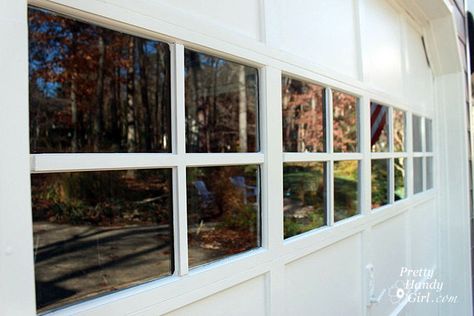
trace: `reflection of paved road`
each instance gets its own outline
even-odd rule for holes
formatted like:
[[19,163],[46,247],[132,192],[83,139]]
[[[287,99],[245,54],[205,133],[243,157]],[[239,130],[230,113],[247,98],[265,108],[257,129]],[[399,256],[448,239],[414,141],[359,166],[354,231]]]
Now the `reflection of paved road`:
[[37,221],[34,225],[34,237],[38,307],[44,306],[62,299],[64,304],[70,298],[75,299],[107,290],[111,290],[128,285],[134,282],[158,277],[170,273],[171,267],[170,231],[166,225],[132,226],[113,226],[107,227],[63,225]]
[[[49,309],[57,303],[63,304],[103,292],[125,287],[141,281],[154,279],[171,273],[172,252],[169,227],[165,225],[131,226],[116,226],[100,227],[96,226],[56,224],[47,222],[35,222],[34,227],[34,239],[37,289],[37,303],[39,308],[47,306]],[[219,251],[198,247],[190,247],[189,252],[190,263],[206,261],[216,256]]]

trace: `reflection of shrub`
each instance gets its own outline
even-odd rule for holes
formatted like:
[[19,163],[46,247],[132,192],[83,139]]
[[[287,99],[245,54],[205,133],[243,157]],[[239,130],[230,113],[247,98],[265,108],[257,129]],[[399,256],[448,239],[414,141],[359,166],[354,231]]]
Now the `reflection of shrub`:
[[225,228],[236,230],[250,231],[253,232],[255,231],[257,218],[257,211],[250,205],[246,205],[236,209],[232,212],[225,212],[223,220],[220,225]]
[[[350,216],[355,215],[358,207],[358,185],[357,181],[336,177],[334,180],[334,188],[335,190],[334,195],[335,199],[334,201],[335,219],[344,218]],[[342,212],[345,214],[338,214]]]
[[169,175],[160,172],[142,171],[106,172],[94,172],[35,175],[32,179],[33,220],[47,220],[60,223],[81,224],[119,224],[140,222],[153,223],[169,223],[171,216],[171,209],[169,191],[167,180]]
[[308,214],[308,216],[304,219],[298,219],[293,217],[289,217],[285,218],[284,225],[284,234],[285,238],[287,238],[325,225],[325,216],[322,211],[316,212],[316,211]]

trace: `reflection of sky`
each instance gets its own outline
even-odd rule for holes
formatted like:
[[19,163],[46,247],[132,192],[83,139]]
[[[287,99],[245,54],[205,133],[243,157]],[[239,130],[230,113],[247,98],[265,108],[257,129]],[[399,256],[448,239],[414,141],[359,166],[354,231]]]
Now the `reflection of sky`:
[[[46,18],[42,20],[37,20],[33,19],[29,21],[30,40],[29,47],[29,74],[31,79],[35,73],[38,78],[34,80],[36,87],[48,97],[56,97],[60,92],[62,86],[62,82],[57,82],[54,77],[67,73],[69,69],[64,68],[64,62],[74,54],[67,42],[71,42],[74,38],[79,39],[75,41],[75,45],[80,46],[89,46],[94,50],[98,49],[99,34],[102,32],[106,47],[112,44],[114,40],[123,37],[130,38],[130,35],[118,32],[66,18],[44,9],[29,8],[30,14],[44,15]],[[155,57],[158,51],[157,47],[158,41],[136,38],[140,40],[136,44],[142,46],[144,54],[151,60]],[[140,76],[140,65],[135,51],[135,60],[134,67],[135,75]],[[127,71],[126,67],[120,67],[119,71],[121,76],[127,76]],[[44,39],[32,40],[32,34],[40,35],[45,34]],[[75,25],[77,31],[74,35],[70,28]],[[43,71],[49,75],[38,76],[38,72]],[[36,38],[42,38],[41,35]],[[53,78],[49,78],[50,74]],[[79,73],[82,71],[78,69]]]
[[41,78],[37,78],[36,83],[37,87],[48,97],[56,97],[57,95],[58,90],[61,86],[61,83],[57,82],[48,82],[43,78],[39,77]]

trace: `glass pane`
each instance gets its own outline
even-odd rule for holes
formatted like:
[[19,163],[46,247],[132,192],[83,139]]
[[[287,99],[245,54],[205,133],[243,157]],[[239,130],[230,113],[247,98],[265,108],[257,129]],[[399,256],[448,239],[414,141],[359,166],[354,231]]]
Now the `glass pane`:
[[305,82],[287,77],[282,77],[282,84],[283,122],[283,150],[286,152],[325,152],[325,115],[324,88],[318,85]]
[[325,182],[326,174],[325,167],[326,163],[322,162],[315,162],[311,163],[284,163],[284,180],[283,184],[284,190],[284,236],[286,238],[320,227],[326,225],[326,193]]
[[259,171],[258,166],[251,165],[247,166],[205,167],[187,169],[187,197],[189,266],[193,267],[260,246],[260,206]]
[[427,157],[426,160],[426,189],[432,189],[433,187],[433,157]]
[[394,192],[394,199],[395,201],[406,198],[406,187],[405,182],[406,176],[405,178],[406,170],[406,158],[395,158],[394,161],[394,179],[395,183]]
[[406,151],[405,146],[405,112],[403,111],[398,110],[394,109],[393,112],[393,118],[394,124],[393,128],[394,136],[394,151],[398,152],[402,152]]
[[418,193],[423,191],[423,158],[419,157],[415,158],[413,158],[413,171],[414,189],[414,193]]
[[425,119],[425,137],[426,145],[425,152],[431,152],[433,151],[432,144],[432,120],[430,119]]
[[32,191],[32,205],[37,308],[41,311],[133,285],[173,273],[173,254],[171,190],[171,170],[141,170],[40,174],[31,175]]
[[358,152],[358,99],[354,96],[337,91],[333,91],[333,114],[334,152]]
[[416,152],[422,152],[422,136],[421,131],[422,133],[421,122],[421,117],[414,115],[413,116],[413,151]]
[[28,12],[29,18],[29,71],[30,147],[31,153],[104,152],[171,152],[170,77],[170,52],[167,44],[114,31],[88,23],[81,22],[41,9],[30,8]]
[[257,126],[258,116],[257,112],[258,96],[258,72],[256,68],[246,66],[220,58],[189,50],[185,50],[185,93],[186,115],[186,151],[195,153],[218,152],[254,152],[258,150],[257,137]]
[[388,151],[388,141],[389,127],[387,123],[388,121],[388,107],[372,102],[371,103],[370,107],[371,109],[371,146],[372,152],[383,152]]
[[359,213],[359,199],[358,188],[359,166],[359,161],[336,161],[334,164],[334,220],[335,222],[355,215]]
[[389,203],[389,159],[378,159],[376,160],[372,160],[371,168],[372,182],[372,208],[376,208],[385,205]]

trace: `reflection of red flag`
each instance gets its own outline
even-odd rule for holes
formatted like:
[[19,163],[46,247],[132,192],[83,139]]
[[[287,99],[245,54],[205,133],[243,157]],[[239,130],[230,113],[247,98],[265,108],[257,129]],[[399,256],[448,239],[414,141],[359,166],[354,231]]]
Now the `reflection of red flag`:
[[383,130],[385,128],[387,115],[387,107],[375,103],[371,103],[371,145],[373,145],[378,141]]

